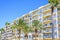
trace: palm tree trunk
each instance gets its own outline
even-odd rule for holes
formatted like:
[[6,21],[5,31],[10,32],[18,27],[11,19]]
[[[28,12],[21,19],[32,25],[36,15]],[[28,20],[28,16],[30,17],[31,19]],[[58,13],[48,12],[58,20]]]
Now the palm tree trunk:
[[54,40],[54,27],[53,20],[53,16],[54,6],[51,6],[51,12],[52,24],[52,40]]
[[26,32],[25,36],[26,40],[28,40],[28,36]]
[[16,30],[12,30],[12,36],[14,36],[15,40],[16,40],[16,37],[14,31]]
[[36,36],[37,37],[36,33],[37,35],[37,29],[35,28],[35,40],[37,40],[37,39]]
[[19,31],[18,35],[19,33],[19,40],[20,40],[21,36],[20,38],[21,32],[21,30],[17,30]]
[[35,40],[36,40],[36,32],[35,34]]

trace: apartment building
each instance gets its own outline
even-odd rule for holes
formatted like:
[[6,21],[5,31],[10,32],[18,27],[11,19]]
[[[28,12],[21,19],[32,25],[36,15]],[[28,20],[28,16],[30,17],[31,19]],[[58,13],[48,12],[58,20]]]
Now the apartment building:
[[[42,30],[42,31],[39,35],[40,40],[44,40],[42,39],[47,40],[52,40],[52,22],[53,22],[54,29],[53,27],[54,32],[53,33],[54,33],[54,37],[55,39],[59,39],[60,37],[60,5],[58,5],[57,9],[55,6],[53,14],[53,19],[52,21],[51,11],[51,5],[49,4],[46,5],[38,8],[38,9],[31,11],[28,13],[20,17],[21,18],[25,21],[26,21],[27,24],[32,27],[32,25],[31,25],[33,20],[38,20],[43,23],[43,26],[44,30]],[[5,29],[6,33],[4,33],[2,34],[2,38],[3,40],[4,36],[9,38],[7,38],[8,40],[10,37],[10,40],[16,38],[14,37],[13,38],[12,32],[12,28],[11,30],[9,26],[6,31]],[[17,37],[18,35],[17,36],[18,32],[17,34],[17,28],[16,31],[15,36]],[[18,17],[16,20],[13,21],[15,21],[19,19]],[[15,39],[19,39],[17,38]],[[6,36],[6,35],[7,35],[8,36]]]
[[[59,23],[60,25],[60,5],[58,5],[57,9],[55,6],[53,14],[53,19],[52,21],[51,10],[51,6],[52,5],[48,4],[47,5],[40,7],[37,9],[32,11],[25,15],[20,18],[23,18],[25,22],[26,21],[29,26],[31,26],[30,23],[31,25],[33,20],[38,20],[43,23],[44,27],[42,27],[46,29],[44,31],[43,29],[42,38],[43,39],[48,40],[52,40],[52,33],[55,35],[53,35],[55,39],[59,39],[60,37],[60,30],[59,32],[60,28],[59,25],[60,27]],[[52,24],[54,28],[53,27],[54,32],[52,32]],[[52,23],[53,21],[53,25]]]
[[[55,39],[59,39],[60,37],[59,28],[60,30],[59,25],[60,21],[59,23],[60,18],[59,20],[60,16],[60,13],[59,15],[60,8],[58,7],[56,8],[55,6],[53,14],[53,19],[52,21],[51,10],[50,6],[46,6],[48,7],[44,7],[43,10],[45,9],[45,11],[43,13],[43,22],[45,30],[43,31],[43,35],[44,39],[48,39],[52,40],[52,33],[55,35],[53,35]],[[53,28],[54,32],[52,32],[52,24],[53,26]],[[53,24],[52,23],[53,21]]]
[[4,27],[4,31],[2,33],[1,40],[11,40],[12,38],[12,28],[11,30],[10,25],[6,25],[8,26]]
[[[14,32],[11,28],[11,25],[6,25],[8,26],[4,27],[4,31],[2,32],[1,39],[0,40],[15,40],[16,39],[17,40],[16,36],[17,37],[18,37],[18,31],[15,29],[14,28]],[[16,34],[17,34],[17,35],[16,35]]]

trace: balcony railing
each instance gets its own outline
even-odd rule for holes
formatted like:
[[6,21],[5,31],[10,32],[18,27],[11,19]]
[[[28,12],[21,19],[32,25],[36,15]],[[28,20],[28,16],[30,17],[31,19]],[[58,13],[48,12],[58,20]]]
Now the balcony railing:
[[47,28],[47,29],[43,31],[45,32],[52,32],[52,29],[50,28],[51,29]]
[[51,9],[47,9],[49,10],[46,10],[42,13],[45,14],[51,12]]
[[51,23],[51,20],[49,20],[45,21],[42,23],[47,24]]
[[44,28],[51,28],[51,26],[44,26]]
[[58,11],[59,16],[60,15],[60,11]]
[[44,34],[44,38],[52,38],[52,34]]

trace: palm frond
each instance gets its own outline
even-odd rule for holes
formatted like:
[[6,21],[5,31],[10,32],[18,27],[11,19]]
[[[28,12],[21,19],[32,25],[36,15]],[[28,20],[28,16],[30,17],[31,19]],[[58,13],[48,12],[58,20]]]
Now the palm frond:
[[10,25],[10,23],[8,22],[6,22],[5,25]]
[[58,0],[48,0],[49,3],[53,6],[57,6],[59,4]]

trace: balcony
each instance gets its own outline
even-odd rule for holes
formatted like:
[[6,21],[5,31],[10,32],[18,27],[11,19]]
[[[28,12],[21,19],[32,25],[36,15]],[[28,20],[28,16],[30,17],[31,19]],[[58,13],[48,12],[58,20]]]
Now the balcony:
[[33,18],[38,16],[40,15],[36,14],[31,17]]
[[33,12],[31,14],[33,15],[37,13]]
[[58,20],[58,26],[60,26],[60,20]]
[[51,17],[51,14],[50,14],[46,16],[43,16],[44,19]]
[[44,38],[44,40],[52,40],[52,38]]
[[57,15],[59,19],[60,17],[59,13],[58,15]]
[[53,32],[49,31],[45,31],[42,33],[47,34],[51,34]]
[[52,35],[46,34],[48,35],[44,35],[44,39],[47,39],[48,37],[48,39],[52,38]]
[[50,17],[46,19],[43,19],[43,21],[52,20],[52,18]]
[[51,28],[51,26],[44,26],[44,28]]
[[57,19],[60,20],[60,18]]
[[29,19],[24,20],[27,24],[29,21]]
[[58,14],[60,14],[60,11],[58,11]]
[[25,20],[30,19],[28,17],[26,18],[23,19]]
[[52,28],[48,28],[43,31],[45,32],[52,32]]
[[51,20],[46,20],[48,21],[44,21],[43,24],[47,24],[51,23]]
[[48,38],[52,38],[52,34],[45,34],[43,35],[44,39]]
[[47,14],[47,13],[51,12],[51,9],[47,9],[49,10],[45,10],[43,13],[43,14]]
[[27,15],[24,15],[23,19],[26,18],[30,17],[29,16],[29,14],[25,14]]
[[52,33],[52,28],[46,28],[43,32],[43,33],[48,34]]
[[46,19],[43,19],[43,21],[52,20],[52,18],[50,17]]
[[[51,18],[51,14],[52,13],[43,15],[43,19]],[[55,13],[54,11],[53,16],[57,14]]]

